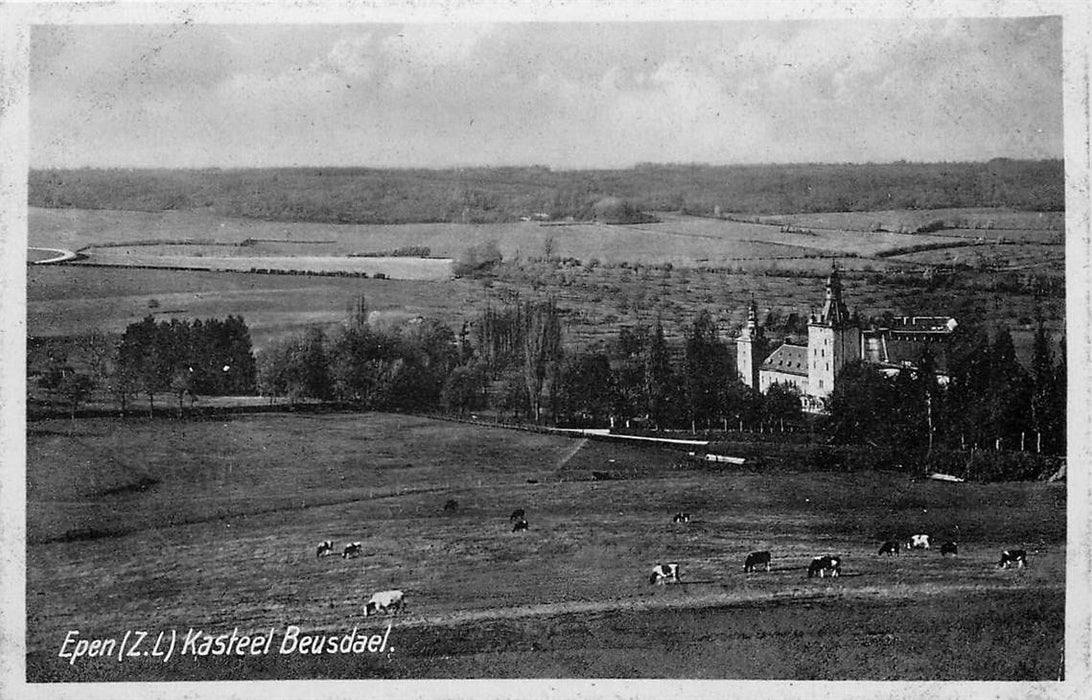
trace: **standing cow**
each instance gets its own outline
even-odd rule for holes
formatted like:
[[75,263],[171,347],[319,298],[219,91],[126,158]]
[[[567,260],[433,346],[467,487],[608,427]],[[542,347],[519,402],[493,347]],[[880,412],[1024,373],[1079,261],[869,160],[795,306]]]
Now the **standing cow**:
[[650,586],[651,584],[662,585],[669,581],[678,583],[680,578],[679,563],[668,563],[666,564],[660,564],[653,567],[649,582]]
[[926,534],[917,534],[911,536],[907,543],[907,549],[922,549],[929,550],[931,547],[930,535]]
[[940,552],[942,556],[952,555],[953,556],[957,556],[958,552],[958,547],[956,542],[952,541],[945,541],[940,547]]
[[841,565],[841,558],[832,555],[814,557],[808,568],[808,578],[813,578],[817,573],[820,578],[824,578],[825,572],[829,571],[832,577],[836,577],[840,575]]
[[1003,550],[998,565],[1001,568],[1009,568],[1010,565],[1014,565],[1018,568],[1024,568],[1028,566],[1026,551],[1021,549],[1016,549],[1012,550]]
[[359,542],[353,542],[346,544],[341,555],[343,559],[359,557],[362,553],[362,543],[358,541]]
[[525,510],[521,508],[514,510],[511,514],[509,518],[510,521],[519,521],[525,519]]
[[888,540],[882,544],[877,555],[899,555],[901,547],[898,541],[892,540]]
[[516,532],[527,531],[529,528],[529,523],[525,520],[520,520],[515,523],[513,527],[512,532]]
[[674,515],[673,520],[674,523],[690,523],[690,514],[681,512]]
[[370,600],[366,603],[364,612],[365,616],[377,614],[381,609],[385,614],[393,612],[401,612],[405,610],[405,593],[401,590],[388,590],[374,593]]
[[757,567],[764,565],[767,572],[770,571],[771,555],[770,551],[757,551],[751,553],[746,557],[744,567],[744,572],[754,572]]
[[334,546],[332,541],[328,540],[319,543],[316,549],[316,558],[318,558],[329,555],[333,553]]

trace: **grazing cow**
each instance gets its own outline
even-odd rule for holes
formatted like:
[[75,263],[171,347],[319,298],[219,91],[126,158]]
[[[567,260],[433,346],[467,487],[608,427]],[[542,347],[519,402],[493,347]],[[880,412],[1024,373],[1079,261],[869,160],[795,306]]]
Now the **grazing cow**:
[[319,543],[316,550],[316,558],[322,557],[333,553],[334,546],[332,541],[327,540]]
[[365,616],[377,614],[381,610],[386,614],[392,612],[400,612],[405,610],[405,593],[401,590],[388,590],[374,593],[370,600],[366,603],[364,612]]
[[753,572],[759,566],[765,565],[766,571],[770,571],[771,555],[769,551],[757,551],[749,554],[746,558],[744,568],[744,572]]
[[898,541],[888,540],[882,544],[877,555],[899,555],[901,547]]
[[516,521],[525,519],[525,510],[521,508],[513,511],[510,516],[509,521],[517,520]]
[[833,578],[839,576],[841,567],[841,561],[840,557],[830,555],[814,557],[808,568],[808,578],[813,578],[817,573],[822,579],[826,571],[830,571],[830,574]]
[[521,519],[514,524],[512,532],[516,532],[525,531],[529,529],[529,525],[527,521],[523,519]]
[[907,549],[930,549],[931,545],[930,540],[930,536],[926,534],[917,534],[911,536],[907,543]]
[[1002,568],[1009,568],[1010,565],[1016,565],[1017,568],[1023,568],[1028,566],[1026,550],[1005,550],[1001,553],[1001,557],[998,566]]
[[362,542],[352,542],[345,545],[341,556],[345,559],[352,557],[354,558],[360,556],[362,553]]
[[674,523],[680,523],[678,522],[686,523],[690,522],[690,513],[681,513],[681,512],[674,515],[673,520]]
[[675,563],[667,563],[654,566],[649,580],[649,584],[663,584],[669,581],[679,582],[680,577],[679,564]]
[[952,541],[947,541],[942,544],[940,548],[940,552],[942,556],[951,554],[949,555],[955,556],[958,554],[958,550],[957,543]]
[[453,512],[457,510],[459,505],[457,501],[453,499],[449,499],[451,500],[446,501],[443,507],[443,512]]

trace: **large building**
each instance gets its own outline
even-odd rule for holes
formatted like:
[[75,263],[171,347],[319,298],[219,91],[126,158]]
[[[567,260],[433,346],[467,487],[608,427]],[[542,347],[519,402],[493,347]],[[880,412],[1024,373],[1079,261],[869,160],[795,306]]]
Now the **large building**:
[[836,267],[827,279],[824,305],[809,317],[807,346],[783,343],[768,355],[763,328],[758,321],[757,305],[752,298],[746,324],[737,340],[737,368],[741,381],[765,394],[776,383],[792,386],[799,392],[804,411],[821,412],[834,389],[837,375],[845,365],[861,360],[879,366],[885,373],[894,373],[916,364],[927,346],[932,350],[940,380],[944,382],[945,350],[956,326],[955,320],[947,317],[905,317],[895,320],[890,326],[862,330],[857,319],[851,316],[843,300],[840,276]]

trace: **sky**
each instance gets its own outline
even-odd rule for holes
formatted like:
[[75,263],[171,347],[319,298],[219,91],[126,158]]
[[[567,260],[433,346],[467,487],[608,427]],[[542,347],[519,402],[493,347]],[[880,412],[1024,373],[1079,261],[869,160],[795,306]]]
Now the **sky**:
[[926,162],[1063,157],[1062,19],[1024,18],[699,22],[444,23],[308,25],[35,25],[30,44],[30,167],[254,167],[281,166],[443,167],[541,165],[556,169],[628,167],[638,163]]

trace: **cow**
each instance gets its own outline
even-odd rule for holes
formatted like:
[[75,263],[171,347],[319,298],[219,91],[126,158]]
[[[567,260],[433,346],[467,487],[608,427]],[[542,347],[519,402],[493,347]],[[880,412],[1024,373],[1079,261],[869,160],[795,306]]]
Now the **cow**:
[[1002,568],[1009,568],[1010,565],[1016,565],[1017,568],[1023,568],[1028,566],[1026,551],[1021,549],[1015,549],[1013,550],[1006,550],[1002,551],[998,566]]
[[659,564],[653,567],[649,582],[650,585],[655,584],[662,585],[668,581],[672,581],[678,583],[680,578],[679,563],[668,563],[666,564]]
[[940,547],[940,552],[942,556],[949,555],[955,556],[958,554],[958,550],[957,543],[952,541],[948,541],[943,543]]
[[316,558],[318,558],[332,554],[334,547],[333,542],[329,540],[326,540],[319,543],[316,549]]
[[443,507],[443,512],[453,512],[457,510],[459,506],[458,501],[451,499],[446,501]]
[[521,519],[515,523],[513,527],[512,532],[516,532],[525,531],[529,529],[529,523],[525,520]]
[[901,547],[898,541],[892,540],[888,540],[883,543],[878,551],[878,555],[899,555]]
[[830,571],[833,578],[839,576],[841,567],[841,558],[833,555],[815,556],[808,567],[808,578],[813,578],[817,573],[821,579],[826,571]]
[[519,508],[512,512],[509,518],[510,522],[511,521],[525,520],[525,509]]
[[744,567],[744,572],[751,572],[755,571],[756,567],[764,565],[767,571],[770,571],[771,555],[769,551],[757,551],[751,553],[746,557]]
[[392,612],[403,612],[406,606],[405,595],[402,590],[389,590],[378,592],[373,594],[370,600],[366,603],[364,613],[365,616],[377,614],[381,609],[386,615]]
[[690,523],[690,514],[681,512],[674,515],[673,520],[674,523]]
[[355,558],[362,554],[362,543],[358,541],[359,542],[352,542],[345,545],[341,555],[344,560],[351,557]]
[[931,548],[930,536],[926,534],[917,534],[911,536],[907,542],[907,549],[925,549],[927,550]]

